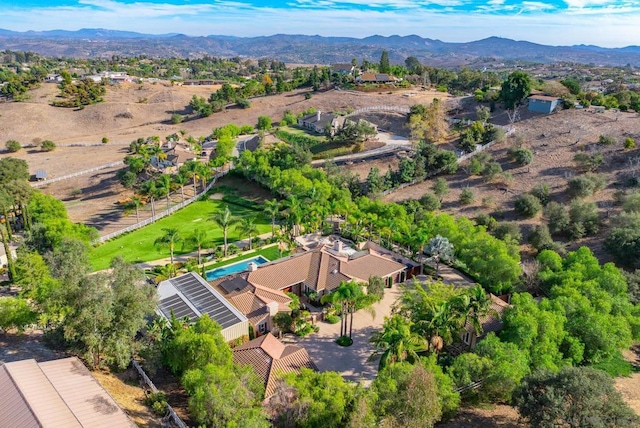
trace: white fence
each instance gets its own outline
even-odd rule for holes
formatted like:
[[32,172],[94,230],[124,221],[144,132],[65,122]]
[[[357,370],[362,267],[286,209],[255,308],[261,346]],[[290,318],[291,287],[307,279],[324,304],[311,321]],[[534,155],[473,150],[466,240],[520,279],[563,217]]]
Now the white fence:
[[[160,391],[158,390],[139,364],[133,359],[131,359],[132,366],[134,367],[145,383],[149,387],[154,394]],[[167,402],[166,406],[169,416],[175,425],[180,428],[189,428],[180,418],[175,412],[171,406]]]
[[36,187],[37,188],[45,186],[49,184],[61,181],[79,176],[84,175],[104,169],[120,166],[124,166],[124,161],[118,161],[109,164],[103,165],[86,170],[81,171],[71,174],[42,181],[34,182],[31,183],[32,187]]
[[146,226],[179,210],[194,202],[209,191],[216,182],[218,178],[222,177],[228,173],[230,169],[219,172],[215,175],[212,180],[205,188],[202,192],[174,206],[147,219],[129,226],[125,228],[103,236],[92,242],[93,245],[105,242],[120,235],[140,228]]
[[347,115],[346,117],[362,113],[379,111],[388,112],[396,112],[406,114],[410,112],[410,108],[399,106],[395,106],[380,105],[376,106],[370,106],[357,109]]

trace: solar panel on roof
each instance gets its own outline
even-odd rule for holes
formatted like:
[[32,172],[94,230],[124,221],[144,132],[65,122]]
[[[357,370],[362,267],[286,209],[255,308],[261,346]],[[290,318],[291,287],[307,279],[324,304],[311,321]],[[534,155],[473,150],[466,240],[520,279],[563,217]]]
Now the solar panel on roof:
[[249,285],[247,281],[240,277],[236,277],[223,281],[219,286],[224,289],[228,294],[234,291],[238,291],[243,289]]
[[229,307],[219,300],[217,296],[204,284],[196,277],[192,274],[188,274],[170,280],[176,289],[177,289],[187,298],[200,313],[207,314],[214,320],[221,325],[223,329],[234,325],[242,321]]
[[180,318],[187,316],[192,320],[198,319],[198,316],[182,299],[179,295],[173,295],[173,296],[160,300],[160,309],[167,318],[171,318],[171,313],[172,311],[175,317]]

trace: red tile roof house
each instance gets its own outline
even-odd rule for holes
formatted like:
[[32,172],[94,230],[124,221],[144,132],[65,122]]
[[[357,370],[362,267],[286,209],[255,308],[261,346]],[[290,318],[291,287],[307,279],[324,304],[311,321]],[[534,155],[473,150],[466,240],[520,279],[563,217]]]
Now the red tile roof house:
[[317,370],[315,365],[304,348],[297,345],[285,344],[269,333],[249,342],[233,349],[233,360],[235,364],[251,366],[259,377],[263,380],[265,387],[265,401],[274,394],[279,381],[283,375],[294,372],[299,373],[302,368]]
[[32,359],[6,363],[0,367],[0,426],[10,428],[39,428],[56,427],[73,428],[77,427],[92,428],[132,428],[136,426],[101,385],[96,380],[80,360],[74,357],[38,363]]
[[361,252],[347,246],[340,240],[335,240],[332,244],[321,243],[314,248],[306,247],[307,251],[268,263],[260,265],[249,263],[249,271],[230,277],[222,278],[210,283],[212,287],[234,305],[248,319],[256,334],[263,334],[272,329],[272,317],[280,311],[290,311],[289,304],[291,300],[285,293],[290,292],[300,296],[304,293],[317,293],[321,296],[329,293],[339,287],[341,282],[353,280],[366,284],[371,276],[378,276],[384,279],[388,286],[405,281],[408,275],[413,274],[413,266],[408,259],[370,243]]

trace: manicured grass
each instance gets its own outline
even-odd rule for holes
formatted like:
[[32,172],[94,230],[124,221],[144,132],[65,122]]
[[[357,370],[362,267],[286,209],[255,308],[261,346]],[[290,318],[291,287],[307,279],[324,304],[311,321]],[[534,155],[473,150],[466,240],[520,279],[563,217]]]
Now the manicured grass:
[[[245,254],[239,255],[236,257],[227,260],[215,262],[210,264],[205,264],[205,270],[209,271],[213,269],[235,263],[240,261],[259,256],[262,256],[271,261],[277,260],[280,256],[279,250],[277,245],[261,249]],[[282,257],[288,255],[287,251],[283,253]]]
[[[108,268],[112,259],[117,256],[122,256],[126,261],[137,263],[155,260],[170,257],[168,248],[154,245],[154,241],[163,235],[165,228],[176,228],[184,239],[188,238],[197,227],[208,232],[208,237],[211,242],[210,247],[214,247],[223,244],[223,232],[213,221],[208,220],[210,216],[219,211],[223,210],[227,204],[234,216],[240,217],[252,215],[258,215],[257,224],[260,235],[271,231],[270,219],[266,218],[257,208],[248,208],[253,205],[248,200],[243,206],[218,200],[207,200],[195,202],[170,216],[162,219],[153,224],[119,237],[95,248],[91,251],[90,260],[94,269],[99,270]],[[197,251],[196,247],[180,243],[175,248],[176,255]],[[231,243],[247,237],[241,236],[234,228],[230,228],[227,241]]]
[[348,146],[343,143],[325,142],[327,143],[318,144],[312,147],[310,150],[313,156],[313,159],[322,159],[345,155],[352,154],[354,146]]
[[320,143],[325,142],[327,137],[315,134],[310,132],[295,125],[292,126],[283,126],[278,128],[278,130],[283,131],[290,134],[299,135],[315,140]]

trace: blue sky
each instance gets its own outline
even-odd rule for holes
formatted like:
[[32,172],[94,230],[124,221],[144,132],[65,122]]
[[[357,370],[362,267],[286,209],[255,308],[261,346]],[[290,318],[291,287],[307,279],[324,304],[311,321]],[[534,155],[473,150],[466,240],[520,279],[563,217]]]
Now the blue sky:
[[0,0],[0,28],[20,31],[62,29],[103,28],[151,33],[177,32],[192,35],[219,34],[241,36],[256,36],[280,33],[362,37],[375,34],[386,35],[407,35],[412,34],[453,42],[471,41],[491,36],[498,36],[553,45],[592,44],[609,47],[640,45],[640,0],[554,0],[550,1],[518,0],[253,0]]

